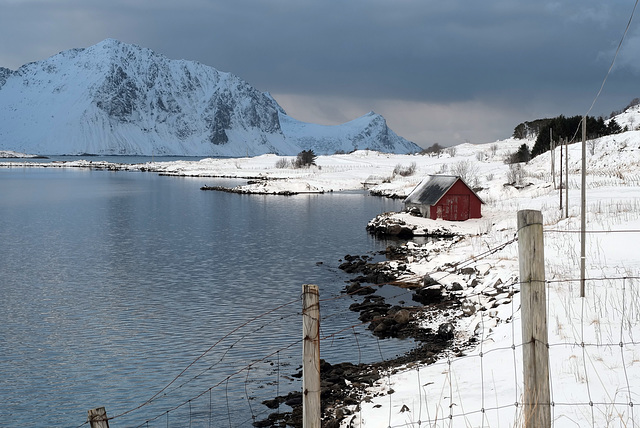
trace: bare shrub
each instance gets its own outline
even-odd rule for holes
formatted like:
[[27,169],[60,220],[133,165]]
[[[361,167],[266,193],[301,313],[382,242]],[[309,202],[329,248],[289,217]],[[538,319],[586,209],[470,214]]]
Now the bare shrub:
[[509,164],[509,170],[507,173],[507,183],[515,185],[522,185],[524,177],[524,170],[521,164]]
[[399,175],[404,177],[413,175],[415,172],[417,167],[415,162],[413,162],[407,167],[402,166],[404,165],[398,164],[396,165],[393,171],[392,175],[394,176]]
[[451,157],[454,157],[456,155],[457,151],[458,150],[454,147],[450,147],[446,149],[445,152],[447,154]]
[[458,176],[467,183],[471,183],[477,178],[478,172],[478,168],[474,163],[469,160],[461,160],[461,161],[454,163],[451,168],[451,174]]
[[276,161],[275,168],[281,169],[290,168],[292,165],[290,160],[286,158],[281,158]]

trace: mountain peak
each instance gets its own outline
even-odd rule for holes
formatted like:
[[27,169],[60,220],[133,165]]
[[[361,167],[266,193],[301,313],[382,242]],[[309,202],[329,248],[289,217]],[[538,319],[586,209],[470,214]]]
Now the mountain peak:
[[114,38],[106,38],[95,45],[93,45],[97,47],[110,46],[118,46],[124,43]]
[[0,67],[0,149],[27,153],[50,154],[158,155],[241,156],[271,153],[294,155],[305,149],[312,149],[318,154],[330,154],[340,150],[348,151],[358,148],[404,153],[418,151],[419,147],[398,136],[387,128],[384,118],[372,112],[356,120],[334,127],[300,123],[289,117],[270,94],[261,92],[236,76],[193,61],[172,60],[149,49],[108,38],[91,47],[65,51],[48,59],[23,66],[16,73]]

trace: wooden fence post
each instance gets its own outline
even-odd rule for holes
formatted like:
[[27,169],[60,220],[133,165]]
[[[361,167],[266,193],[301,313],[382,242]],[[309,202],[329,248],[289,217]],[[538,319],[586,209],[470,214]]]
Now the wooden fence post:
[[320,385],[320,348],[319,325],[320,316],[319,305],[319,293],[317,285],[304,284],[303,287],[303,428],[320,428],[321,424],[321,404],[320,400],[321,396]]
[[100,406],[99,408],[93,409],[88,411],[88,419],[91,428],[109,428],[108,420],[105,408]]
[[519,264],[521,296],[522,330],[524,381],[524,423],[526,428],[550,428],[551,424],[547,325],[543,230],[543,219],[541,211],[523,210],[518,212],[517,222],[518,230]]

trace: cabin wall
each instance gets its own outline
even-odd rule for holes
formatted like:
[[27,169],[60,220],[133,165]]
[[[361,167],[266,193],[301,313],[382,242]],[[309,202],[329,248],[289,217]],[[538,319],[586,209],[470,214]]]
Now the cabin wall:
[[463,221],[472,218],[481,218],[481,202],[469,188],[460,181],[457,181],[449,190],[436,204],[430,207],[429,218],[434,220],[439,218],[451,221]]
[[405,202],[404,207],[405,209],[416,208],[420,211],[421,215],[425,218],[429,218],[430,214],[429,212],[430,206],[428,206],[421,204]]

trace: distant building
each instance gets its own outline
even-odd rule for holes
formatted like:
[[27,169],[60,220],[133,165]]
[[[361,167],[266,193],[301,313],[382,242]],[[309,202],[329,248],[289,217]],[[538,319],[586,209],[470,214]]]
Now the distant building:
[[403,202],[405,209],[417,208],[424,218],[449,220],[454,221],[463,221],[472,218],[481,218],[481,205],[484,203],[468,185],[459,176],[430,175],[414,188]]

